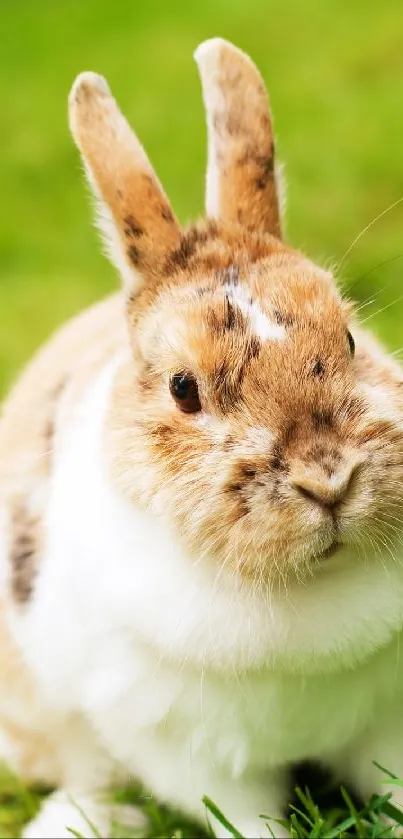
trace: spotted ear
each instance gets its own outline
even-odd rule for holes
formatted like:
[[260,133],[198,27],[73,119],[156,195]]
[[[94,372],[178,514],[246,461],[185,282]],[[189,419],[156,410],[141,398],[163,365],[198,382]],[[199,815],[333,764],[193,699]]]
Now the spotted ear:
[[94,73],[87,72],[79,75],[74,84],[69,97],[69,118],[71,131],[82,156],[88,178],[99,205],[99,225],[104,237],[109,257],[121,273],[128,293],[136,293],[145,282],[159,275],[167,255],[180,245],[180,228],[159,182],[143,149],[117,105],[105,80]]
[[279,198],[274,162],[275,152],[271,117],[266,89],[259,72],[248,56],[227,41],[217,38],[202,43],[194,54],[200,72],[207,119],[209,149],[208,154],[206,205],[208,215],[227,221],[238,221],[250,227],[263,230],[278,237],[281,235]]

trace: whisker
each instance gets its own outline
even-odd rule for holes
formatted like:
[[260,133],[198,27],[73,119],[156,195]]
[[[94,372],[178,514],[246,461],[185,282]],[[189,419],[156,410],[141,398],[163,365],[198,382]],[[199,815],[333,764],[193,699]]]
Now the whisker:
[[369,320],[395,305],[397,303],[403,300],[403,295],[400,295],[400,296],[390,303],[379,309],[375,312],[371,313],[368,317],[361,321],[362,324],[367,322]]
[[344,263],[350,253],[355,246],[370,228],[378,221],[392,210],[403,202],[403,196],[391,203],[391,204],[368,223],[364,228],[355,238],[347,250],[338,264],[336,270],[339,271],[341,267]]
[[403,254],[399,254],[382,261],[374,266],[363,274],[361,275],[345,288],[345,292],[349,293],[362,281],[367,278],[377,270],[393,262],[403,258]]

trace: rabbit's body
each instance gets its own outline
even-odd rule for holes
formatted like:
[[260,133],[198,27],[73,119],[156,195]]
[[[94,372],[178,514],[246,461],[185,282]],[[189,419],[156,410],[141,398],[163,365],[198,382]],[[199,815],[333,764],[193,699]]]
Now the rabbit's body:
[[[6,403],[0,427],[0,667],[5,676],[0,689],[0,745],[7,760],[27,779],[43,779],[70,791],[88,815],[108,833],[110,812],[97,798],[99,792],[134,775],[159,797],[202,817],[202,796],[208,794],[248,838],[263,830],[259,813],[279,818],[287,800],[290,764],[309,758],[320,759],[365,795],[379,784],[373,759],[399,774],[403,768],[401,711],[403,667],[399,654],[403,609],[403,577],[397,525],[402,481],[403,407],[401,368],[356,327],[357,354],[348,327],[351,311],[339,298],[331,276],[280,242],[269,118],[256,70],[241,54],[221,42],[210,43],[201,57],[205,79],[223,69],[230,103],[234,71],[240,98],[245,78],[260,152],[251,151],[232,112],[225,117],[206,91],[211,123],[209,206],[218,201],[224,221],[208,221],[181,233],[148,163],[99,77],[80,77],[71,95],[72,123],[92,181],[106,206],[109,241],[126,283],[126,292],[101,303],[65,327],[34,360]],[[60,835],[69,825],[85,833],[83,818],[60,791],[50,798],[26,836]],[[244,229],[241,199],[246,203],[253,223]],[[227,179],[234,151],[238,157],[232,179]],[[139,192],[143,199],[134,211],[131,205]],[[230,145],[219,149],[225,132]]]
[[[215,796],[251,836],[259,822],[247,819],[273,805],[279,816],[277,796],[272,805],[266,787],[248,796],[240,785],[252,776],[281,769],[288,764],[313,756],[337,768],[346,749],[357,746],[383,712],[387,720],[400,706],[403,677],[398,634],[403,587],[399,566],[374,565],[365,580],[374,599],[369,610],[368,593],[361,590],[362,569],[340,565],[283,600],[273,590],[270,602],[227,587],[217,570],[192,562],[168,532],[121,497],[107,471],[102,442],[108,430],[108,406],[115,383],[130,354],[120,299],[116,296],[85,313],[61,331],[32,364],[5,407],[0,440],[9,465],[3,479],[2,567],[17,600],[12,605],[4,594],[1,671],[6,674],[0,696],[1,726],[7,741],[6,759],[26,778],[64,784],[73,794],[113,783],[117,772],[141,778],[160,798],[180,804],[197,815],[203,793]],[[44,369],[51,397],[45,415],[42,386]],[[25,420],[38,417],[43,424],[43,436]],[[18,435],[17,419],[26,421],[24,435]],[[24,533],[16,513],[26,510]],[[332,601],[320,589],[328,586],[331,578]]]

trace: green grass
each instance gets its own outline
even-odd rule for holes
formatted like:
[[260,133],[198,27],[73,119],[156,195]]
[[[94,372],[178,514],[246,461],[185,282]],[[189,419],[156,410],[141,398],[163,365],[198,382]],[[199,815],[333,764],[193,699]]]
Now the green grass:
[[[358,805],[343,787],[338,792],[324,788],[315,790],[319,800],[314,800],[309,789],[296,788],[294,800],[289,809],[289,818],[280,822],[289,828],[291,839],[347,839],[352,836],[361,839],[391,839],[403,830],[403,812],[390,804],[390,793],[374,796],[365,805]],[[230,822],[215,803],[205,797],[206,829],[194,824],[176,811],[161,807],[148,795],[144,795],[139,791],[122,790],[117,797],[119,803],[141,806],[146,818],[146,830],[130,830],[118,824],[114,826],[112,839],[138,839],[145,836],[155,839],[207,839],[214,834],[209,827],[209,819],[212,814],[223,824],[234,839],[244,839],[236,826]],[[0,808],[0,839],[9,839],[16,836],[25,822],[34,816],[41,802],[41,793],[24,789],[19,781],[4,773],[1,779]],[[101,839],[97,829],[88,822],[88,836]],[[262,814],[262,829],[266,824],[270,814]],[[275,829],[267,828],[267,837],[275,833]],[[403,782],[396,781],[400,786]]]
[[[102,256],[90,224],[91,214],[75,149],[67,131],[66,95],[77,72],[91,68],[106,75],[122,106],[148,150],[180,218],[185,222],[203,212],[203,181],[206,150],[204,121],[199,82],[191,54],[201,40],[218,34],[233,40],[254,57],[269,85],[279,144],[279,156],[287,162],[288,200],[287,238],[323,263],[342,264],[341,278],[360,302],[373,300],[364,313],[373,327],[394,352],[401,346],[403,247],[403,204],[396,205],[366,232],[342,260],[354,239],[374,218],[403,196],[403,52],[402,48],[403,6],[400,0],[383,0],[381,4],[358,0],[205,0],[199,4],[179,0],[62,0],[3,0],[1,5],[0,96],[1,161],[0,174],[0,388],[1,394],[32,352],[57,324],[115,286],[115,275]],[[36,795],[28,795],[8,779],[0,785],[0,836],[13,836],[36,803]],[[196,835],[181,818],[149,804],[152,836]],[[359,836],[377,836],[380,823],[375,808],[366,812],[352,832]],[[314,828],[295,814],[295,836],[328,836],[318,814],[313,815]],[[344,803],[343,815],[331,817],[343,820],[350,807]]]

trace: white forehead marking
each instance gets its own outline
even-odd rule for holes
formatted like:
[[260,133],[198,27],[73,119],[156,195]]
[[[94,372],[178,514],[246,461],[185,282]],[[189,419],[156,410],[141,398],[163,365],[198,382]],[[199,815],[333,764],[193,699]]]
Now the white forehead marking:
[[274,340],[283,340],[285,337],[285,330],[284,326],[269,319],[256,301],[251,301],[249,290],[241,285],[237,286],[229,285],[228,290],[232,298],[244,315],[249,321],[254,332],[261,341]]

